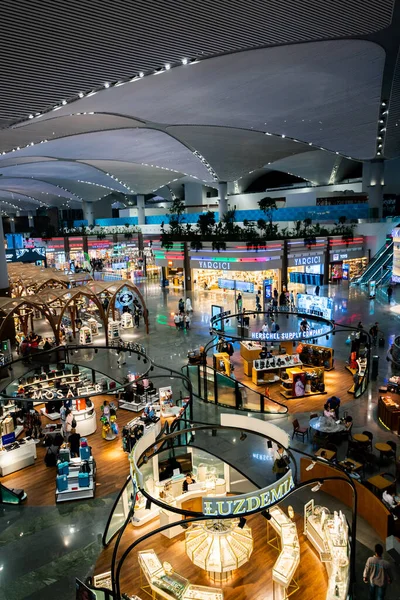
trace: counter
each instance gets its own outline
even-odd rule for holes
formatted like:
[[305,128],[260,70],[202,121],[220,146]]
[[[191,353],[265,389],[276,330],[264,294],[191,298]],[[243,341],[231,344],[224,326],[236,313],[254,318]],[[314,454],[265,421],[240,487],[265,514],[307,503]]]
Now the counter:
[[400,396],[392,393],[390,396],[380,396],[378,403],[378,417],[382,424],[395,433],[400,435]]
[[[2,477],[29,466],[33,465],[37,455],[36,452],[36,445],[34,440],[30,439],[19,445],[16,449],[7,451],[6,449],[0,450],[0,473]],[[2,447],[7,448],[7,446]]]
[[96,432],[97,427],[96,412],[93,405],[92,407],[81,410],[77,410],[73,409],[72,414],[76,421],[76,431],[82,436],[87,436]]

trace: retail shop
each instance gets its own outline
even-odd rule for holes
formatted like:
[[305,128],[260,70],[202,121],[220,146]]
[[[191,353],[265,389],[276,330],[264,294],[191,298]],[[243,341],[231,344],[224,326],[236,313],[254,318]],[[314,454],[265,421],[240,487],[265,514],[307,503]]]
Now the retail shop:
[[333,238],[330,240],[329,257],[329,280],[333,282],[350,281],[354,278],[360,275],[370,261],[364,249],[364,237],[355,237],[346,244],[340,239]]
[[65,238],[61,237],[56,237],[46,241],[46,256],[47,266],[59,270],[63,271],[65,268],[69,268],[66,258],[65,245]]
[[313,244],[307,247],[306,240],[290,240],[287,242],[288,252],[288,285],[293,284],[300,284],[313,286],[322,285],[323,281],[324,267],[324,257],[326,249],[326,238],[317,238]]
[[191,275],[194,285],[194,289],[205,290],[233,290],[252,293],[262,289],[266,280],[272,291],[275,287],[280,290],[281,278],[281,266],[282,246],[281,242],[276,242],[255,251],[244,246],[234,246],[233,244],[224,251],[216,252],[209,247],[205,247],[197,252],[190,250],[190,259]]
[[82,236],[78,236],[76,237],[69,237],[65,239],[66,243],[66,247],[68,249],[69,266],[73,272],[77,267],[83,267],[85,259],[84,250],[84,241]]

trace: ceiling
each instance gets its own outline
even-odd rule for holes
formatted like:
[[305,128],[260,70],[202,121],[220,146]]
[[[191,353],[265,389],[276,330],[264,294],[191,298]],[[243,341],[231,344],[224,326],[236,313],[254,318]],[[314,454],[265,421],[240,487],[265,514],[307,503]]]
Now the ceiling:
[[252,172],[281,171],[317,183],[335,183],[339,173],[347,173],[355,161],[400,157],[400,0],[330,0],[268,0],[201,0],[161,0],[109,3],[43,0],[2,1],[2,10],[0,122],[0,208],[50,206],[79,206],[83,200],[96,202],[113,191],[129,194],[163,193],[168,196],[169,187],[188,180],[215,186],[218,181],[236,181]]

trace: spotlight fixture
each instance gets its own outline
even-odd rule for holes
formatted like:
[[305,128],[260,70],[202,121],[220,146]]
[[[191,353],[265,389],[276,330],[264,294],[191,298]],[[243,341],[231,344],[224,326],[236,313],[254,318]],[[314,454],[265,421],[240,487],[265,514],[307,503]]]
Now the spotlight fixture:
[[307,471],[311,471],[314,467],[316,463],[315,461],[312,461],[306,468]]
[[267,442],[267,447],[270,449],[272,449],[273,445],[272,447],[272,442],[273,441],[269,440]]
[[169,70],[171,69],[171,65],[168,63],[166,64],[165,65],[165,70]]
[[241,529],[243,529],[246,523],[246,521],[245,517],[240,517],[238,527]]
[[241,432],[240,439],[239,437],[240,441],[244,441],[247,437],[247,436],[248,435],[243,432]]
[[143,458],[143,463],[146,464],[148,463],[148,459],[147,455],[144,455]]
[[293,507],[290,504],[288,507],[288,516],[292,519],[293,519],[295,515]]
[[139,75],[140,78],[143,78],[144,77],[144,73],[142,72],[140,72]]
[[326,336],[326,340],[329,340],[329,336],[328,333]]
[[269,511],[270,510],[264,510],[260,512],[262,513],[261,514],[265,519],[270,520],[271,520],[272,517]]
[[185,65],[189,64],[188,63],[188,59],[187,58],[183,58],[182,60],[182,64]]
[[148,497],[146,500],[145,508],[146,510],[150,510],[151,508],[151,501]]
[[311,489],[312,492],[318,492],[322,486],[322,481],[318,481]]

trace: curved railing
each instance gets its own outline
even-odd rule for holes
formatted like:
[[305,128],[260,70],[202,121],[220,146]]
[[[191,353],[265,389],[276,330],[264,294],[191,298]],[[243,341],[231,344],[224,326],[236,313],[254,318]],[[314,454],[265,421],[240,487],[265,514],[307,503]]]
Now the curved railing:
[[193,395],[205,402],[248,412],[258,412],[273,415],[278,415],[282,416],[288,413],[288,407],[264,394],[260,393],[235,379],[219,372],[211,366],[203,365],[185,365],[182,370],[191,382],[193,387]]

